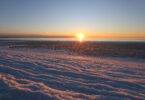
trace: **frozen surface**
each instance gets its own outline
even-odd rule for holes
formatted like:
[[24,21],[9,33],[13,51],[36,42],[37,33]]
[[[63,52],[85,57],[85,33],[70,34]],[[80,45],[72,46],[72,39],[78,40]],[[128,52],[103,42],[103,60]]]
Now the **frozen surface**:
[[143,61],[123,59],[107,58],[89,57],[77,55],[74,55],[68,52],[63,51],[41,50],[11,49],[7,49],[1,48],[0,51],[0,100],[145,100],[145,62]]

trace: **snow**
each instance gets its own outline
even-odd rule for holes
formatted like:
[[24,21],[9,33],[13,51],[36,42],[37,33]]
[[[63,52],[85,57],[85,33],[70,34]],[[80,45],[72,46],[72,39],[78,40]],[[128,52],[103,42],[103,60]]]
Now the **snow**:
[[91,57],[74,54],[66,51],[57,51],[41,49],[14,49],[0,48],[0,100],[59,100],[145,100],[145,62],[136,60],[132,60],[124,59],[107,58]]

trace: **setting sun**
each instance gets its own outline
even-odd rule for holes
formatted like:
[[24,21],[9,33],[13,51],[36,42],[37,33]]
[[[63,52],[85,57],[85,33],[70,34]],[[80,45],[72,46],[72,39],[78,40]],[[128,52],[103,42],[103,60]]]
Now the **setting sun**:
[[84,38],[84,34],[83,33],[79,33],[77,36],[80,42],[82,42]]

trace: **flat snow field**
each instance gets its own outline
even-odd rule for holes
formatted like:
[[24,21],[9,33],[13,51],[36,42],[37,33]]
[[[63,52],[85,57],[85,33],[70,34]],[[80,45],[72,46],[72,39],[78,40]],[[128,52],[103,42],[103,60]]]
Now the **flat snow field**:
[[1,48],[0,51],[0,100],[145,100],[145,60],[141,60],[141,61],[133,59],[117,58],[119,59],[112,58],[108,58],[90,57],[73,54],[63,51],[42,50],[28,49],[9,49]]

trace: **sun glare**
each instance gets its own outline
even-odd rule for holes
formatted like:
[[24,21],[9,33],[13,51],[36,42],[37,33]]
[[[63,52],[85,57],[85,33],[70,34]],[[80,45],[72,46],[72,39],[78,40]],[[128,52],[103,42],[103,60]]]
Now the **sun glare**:
[[82,42],[84,38],[84,34],[83,33],[79,33],[77,36],[80,42]]

